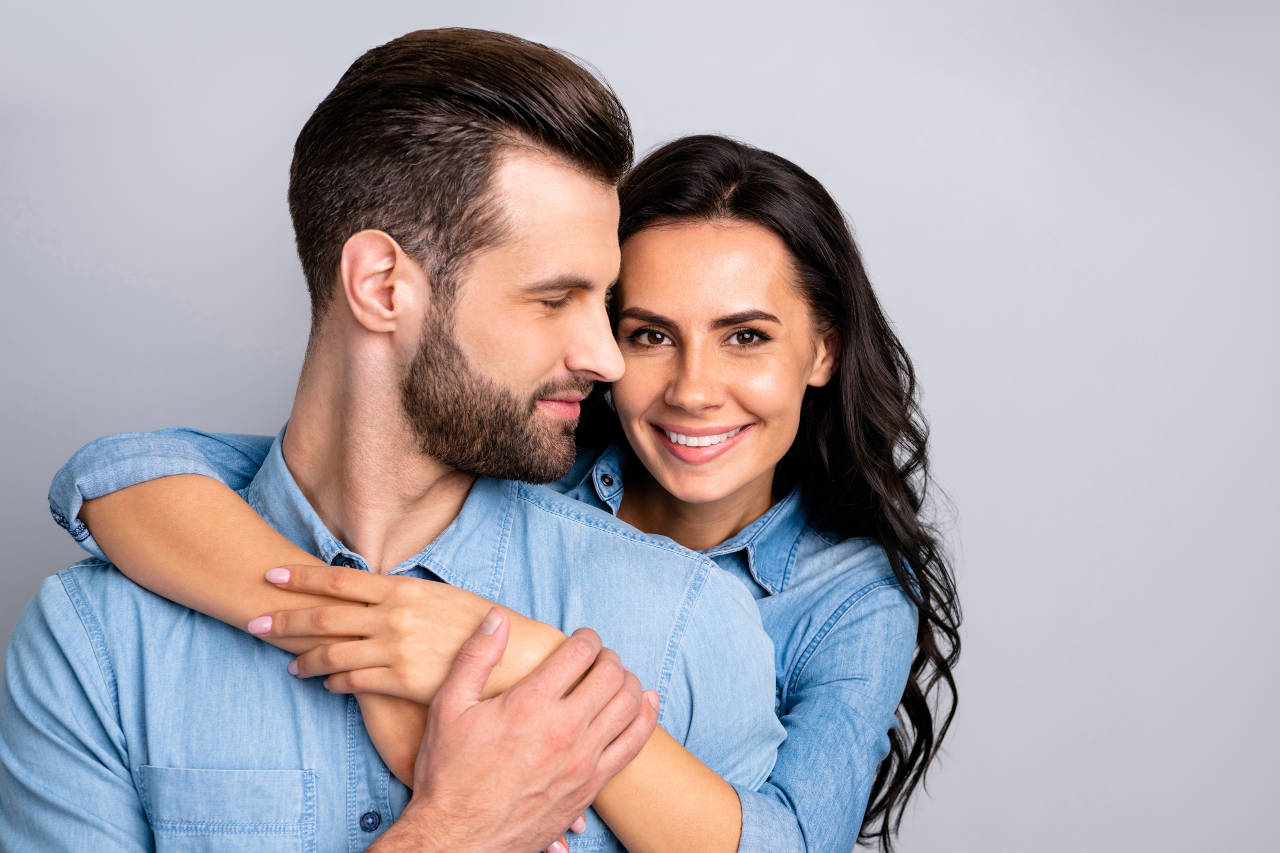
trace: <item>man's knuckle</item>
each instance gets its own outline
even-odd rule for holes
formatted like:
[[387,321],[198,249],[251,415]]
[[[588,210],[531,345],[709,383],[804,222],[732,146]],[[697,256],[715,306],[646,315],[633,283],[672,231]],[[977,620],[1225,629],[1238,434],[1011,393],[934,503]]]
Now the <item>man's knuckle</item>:
[[595,659],[599,649],[588,640],[575,634],[565,642],[566,652],[576,669],[585,670]]
[[571,639],[576,639],[586,644],[592,648],[593,654],[599,651],[602,646],[602,642],[598,634],[592,629],[588,627],[581,627],[572,634]]

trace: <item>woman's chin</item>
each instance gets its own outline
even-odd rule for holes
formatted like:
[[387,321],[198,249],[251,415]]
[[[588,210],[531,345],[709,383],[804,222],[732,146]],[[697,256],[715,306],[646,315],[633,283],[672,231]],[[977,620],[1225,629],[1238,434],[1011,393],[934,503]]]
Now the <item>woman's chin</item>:
[[731,497],[735,491],[735,484],[720,483],[714,478],[684,477],[666,477],[658,479],[659,484],[672,498],[681,503],[695,505],[713,504]]

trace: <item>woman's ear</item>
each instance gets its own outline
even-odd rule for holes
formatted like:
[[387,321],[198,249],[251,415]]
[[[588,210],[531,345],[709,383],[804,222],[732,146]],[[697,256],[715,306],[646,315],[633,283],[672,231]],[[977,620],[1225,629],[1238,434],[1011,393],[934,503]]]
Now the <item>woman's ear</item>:
[[807,382],[809,386],[818,387],[826,385],[830,380],[838,365],[840,354],[840,343],[838,334],[834,330],[818,338],[816,357]]
[[358,323],[373,332],[394,332],[410,315],[416,327],[425,298],[426,284],[425,275],[419,266],[406,255],[395,240],[382,231],[369,229],[353,234],[343,246],[339,270],[343,295],[351,313]]

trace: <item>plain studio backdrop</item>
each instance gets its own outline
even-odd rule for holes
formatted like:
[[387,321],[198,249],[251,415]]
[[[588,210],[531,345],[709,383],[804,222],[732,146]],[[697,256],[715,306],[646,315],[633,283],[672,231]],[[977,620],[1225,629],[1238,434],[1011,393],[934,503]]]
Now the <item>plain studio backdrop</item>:
[[0,32],[0,259],[4,283],[2,587],[0,641],[42,579],[81,555],[47,514],[45,496],[51,474],[78,446],[103,433],[177,425],[274,434],[287,416],[309,320],[284,199],[292,142],[307,116],[357,54],[411,29],[455,24],[504,30],[571,51],[602,71],[630,110],[640,153],[682,133],[722,132],[791,157],[825,183],[850,217],[876,288],[918,368],[933,435],[934,472],[956,509],[945,521],[966,613],[958,718],[943,759],[903,823],[902,851],[1271,850],[1277,750],[1273,615],[1280,592],[1276,339],[1280,186],[1280,17],[1275,4],[1115,2],[999,3],[510,3],[471,2],[245,4],[11,4]]

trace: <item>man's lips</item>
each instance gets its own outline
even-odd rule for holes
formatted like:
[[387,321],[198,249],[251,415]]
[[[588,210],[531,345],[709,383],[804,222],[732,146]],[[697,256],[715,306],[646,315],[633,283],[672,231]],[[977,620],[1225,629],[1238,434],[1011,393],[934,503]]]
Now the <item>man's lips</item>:
[[570,394],[561,394],[554,397],[539,398],[536,403],[545,409],[558,416],[568,419],[575,419],[579,417],[581,409],[580,402],[585,399],[585,395],[574,393]]

